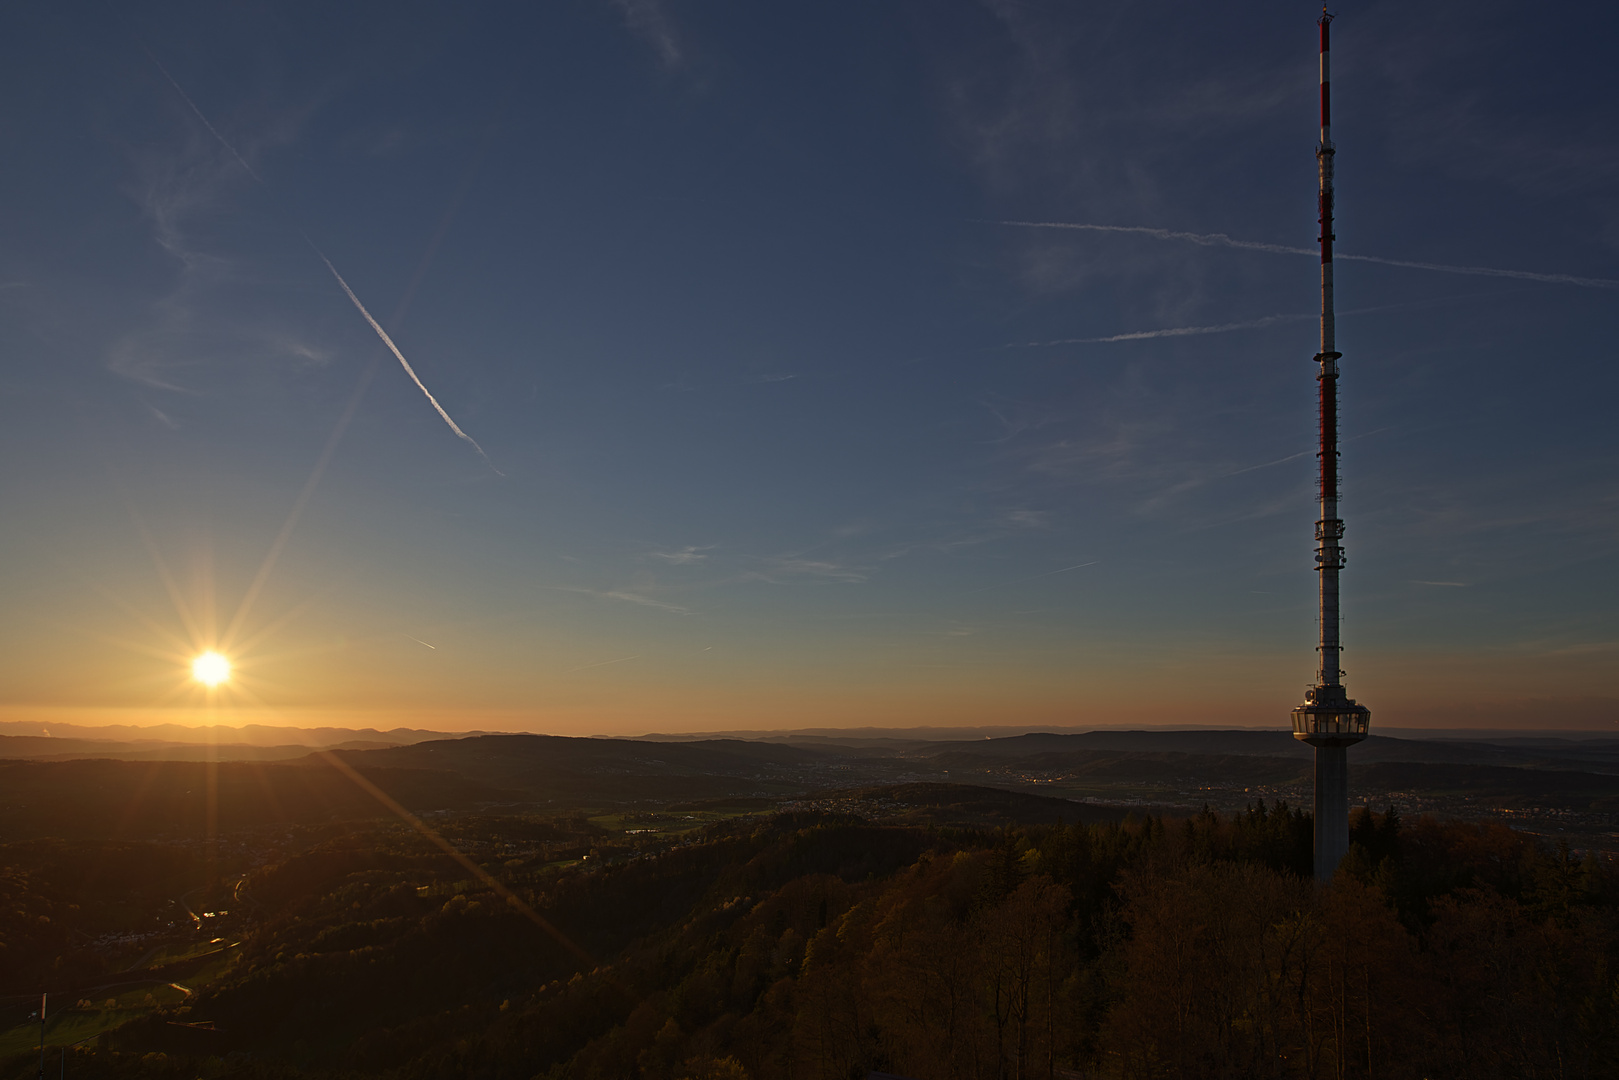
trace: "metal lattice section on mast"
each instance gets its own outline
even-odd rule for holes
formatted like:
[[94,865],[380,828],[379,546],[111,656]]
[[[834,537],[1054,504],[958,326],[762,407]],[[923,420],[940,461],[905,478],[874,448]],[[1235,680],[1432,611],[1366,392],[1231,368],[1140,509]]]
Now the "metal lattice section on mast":
[[1367,737],[1371,711],[1348,697],[1342,684],[1339,587],[1345,556],[1341,542],[1345,525],[1338,515],[1339,473],[1337,384],[1341,354],[1335,349],[1332,246],[1335,149],[1330,136],[1329,28],[1332,16],[1324,12],[1320,19],[1320,142],[1317,149],[1321,259],[1321,325],[1318,384],[1319,406],[1319,518],[1316,523],[1316,559],[1319,582],[1319,669],[1317,683],[1306,692],[1304,703],[1292,710],[1294,737],[1315,746],[1315,877],[1330,881],[1348,848],[1348,806],[1347,747]]

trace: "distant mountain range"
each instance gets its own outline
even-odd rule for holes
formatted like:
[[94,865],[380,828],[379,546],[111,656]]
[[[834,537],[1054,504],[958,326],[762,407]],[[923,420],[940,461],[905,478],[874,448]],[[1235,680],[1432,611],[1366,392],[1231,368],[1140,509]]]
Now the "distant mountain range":
[[276,761],[302,757],[315,750],[381,748],[418,742],[481,735],[485,732],[449,733],[407,728],[390,729],[298,728],[261,725],[192,727],[178,724],[162,724],[149,726],[50,724],[10,721],[0,723],[0,759],[63,760],[92,757],[139,760]]
[[[1310,748],[1294,741],[1289,731],[1272,728],[1206,728],[1172,729],[1073,728],[1035,731],[1012,727],[948,728],[902,728],[816,729],[644,735],[629,739],[610,737],[588,740],[601,743],[640,742],[663,744],[765,744],[856,757],[925,756],[962,750],[1002,757],[1077,750],[1172,751],[1184,753],[1310,757]],[[87,725],[0,721],[0,759],[64,760],[83,757],[108,757],[129,760],[291,760],[318,750],[369,750],[510,734],[484,731],[449,732],[408,728],[305,728],[262,725]],[[1515,731],[1452,733],[1391,729],[1376,734],[1356,752],[1357,759],[1512,764],[1526,758],[1587,763],[1595,758],[1619,762],[1619,736],[1600,732],[1535,732]]]
[[257,724],[196,726],[171,723],[148,725],[90,725],[12,721],[0,721],[0,736],[23,736],[100,741],[132,741],[183,744],[199,743],[268,746],[296,743],[308,746],[322,746],[351,741],[366,741],[391,745],[487,733],[480,731],[453,733],[417,729],[397,728],[385,731],[371,728],[355,729],[331,727],[305,728]]

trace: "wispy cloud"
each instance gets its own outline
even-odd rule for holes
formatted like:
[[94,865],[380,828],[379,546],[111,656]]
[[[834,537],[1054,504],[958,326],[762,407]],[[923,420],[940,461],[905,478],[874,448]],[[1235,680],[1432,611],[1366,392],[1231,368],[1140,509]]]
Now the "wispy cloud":
[[289,337],[281,343],[283,351],[288,355],[303,361],[310,366],[323,366],[330,362],[331,355],[328,350],[316,347],[306,342],[294,339]]
[[1059,481],[1090,480],[1151,482],[1156,485],[1169,482],[1196,483],[1187,473],[1201,478],[1205,469],[1197,463],[1177,461],[1166,464],[1161,455],[1177,425],[1165,415],[1135,415],[1121,414],[1102,418],[1082,432],[1066,437],[1025,446],[1021,451],[1029,469]]
[[142,402],[151,414],[161,423],[170,430],[178,430],[179,426],[172,418],[161,410],[147,402]]
[[[1161,240],[1181,241],[1200,245],[1292,255],[1320,257],[1317,249],[1236,239],[1224,233],[1196,233],[1141,226],[1124,226],[1067,222],[1039,222],[1007,220],[997,224],[1021,228],[1070,230],[1141,235]],[[1335,252],[1334,259],[1456,274],[1504,278],[1605,289],[1619,289],[1619,279],[1594,278],[1556,273],[1547,273],[1490,267],[1444,264]]]
[[[1314,448],[1266,457],[1249,451],[1242,457],[1234,457],[1235,442],[1216,435],[1224,425],[1187,423],[1186,416],[1229,416],[1234,423],[1248,423],[1254,412],[1247,401],[1225,402],[1198,395],[1193,388],[1154,379],[1149,368],[1133,365],[1118,372],[1106,389],[1066,404],[1059,401],[1003,402],[995,417],[1006,431],[996,457],[1052,483],[1093,488],[1129,516],[1157,515],[1223,483],[1239,483],[1242,477],[1310,457]],[[1288,475],[1224,494],[1237,497],[1201,511],[1195,522],[1184,518],[1180,527],[1202,527],[1238,516],[1268,516],[1275,512],[1276,486],[1284,486],[1293,497],[1303,478],[1289,470]]]
[[1182,45],[1183,38],[1151,24],[1150,48],[1176,77],[1143,77],[1137,49],[1121,46],[1121,35],[1146,30],[1147,17],[1116,6],[1024,3],[1019,0],[985,0],[1006,39],[990,46],[976,34],[969,49],[942,32],[934,36],[953,126],[964,151],[991,187],[1011,191],[1056,189],[1092,208],[1122,213],[1146,212],[1162,200],[1162,160],[1188,139],[1221,134],[1275,111],[1289,101],[1292,85],[1264,62],[1236,67],[1218,60],[1218,53]]
[[661,0],[611,0],[622,14],[625,25],[630,31],[651,45],[665,66],[671,68],[679,66],[684,58],[684,52],[679,35]]
[[1049,522],[1049,515],[1048,511],[1022,509],[1008,511],[1006,518],[1007,522],[1018,529],[1033,529],[1045,527]]
[[[1373,19],[1364,53],[1369,70],[1388,82],[1386,94],[1402,106],[1387,113],[1388,127],[1384,134],[1391,151],[1433,175],[1471,183],[1485,175],[1537,196],[1557,198],[1594,233],[1611,213],[1613,184],[1619,177],[1619,147],[1609,135],[1607,102],[1601,94],[1571,98],[1552,111],[1517,90],[1544,83],[1548,75],[1515,66],[1523,54],[1523,42],[1511,32],[1460,36],[1454,33],[1454,11],[1443,5],[1407,5],[1393,20]],[[1581,215],[1579,201],[1595,215]]]
[[[964,518],[958,506],[937,517],[930,515],[927,520],[898,516],[884,523],[864,522],[857,528],[846,527],[833,530],[837,543],[861,539],[858,555],[838,561],[826,560],[817,567],[824,576],[833,576],[825,569],[832,566],[850,579],[870,577],[878,566],[922,553],[956,555],[1000,542],[1028,536],[1032,532],[1051,529],[1053,514],[1047,510],[1015,506],[1011,508],[969,508]],[[807,561],[799,555],[800,566]]]
[[153,299],[148,315],[105,345],[104,361],[109,372],[149,389],[194,395],[203,394],[209,376],[225,367],[292,362],[301,365],[325,363],[328,351],[266,314],[233,260],[212,250],[202,238],[209,219],[226,200],[239,167],[199,140],[177,152],[140,151],[135,159],[137,182],[130,194],[150,223],[152,240],[177,263],[177,271],[167,291]]
[[920,550],[948,553],[957,553],[995,543],[1036,530],[1043,530],[1050,526],[1051,516],[1048,511],[1023,508],[1015,508],[994,513],[986,518],[981,518],[966,527],[950,529],[942,534],[926,540],[912,541],[884,555],[884,559],[896,558]]
[[692,609],[658,600],[641,594],[620,590],[611,590],[596,594],[604,598],[626,602],[679,614],[693,614]]
[[833,561],[787,556],[759,560],[760,565],[745,572],[743,576],[745,580],[761,580],[776,584],[780,584],[795,580],[807,579],[847,583],[860,583],[869,579],[869,570]]
[[556,585],[546,587],[555,591],[576,594],[600,600],[618,603],[627,603],[683,615],[691,615],[699,613],[690,608],[660,600],[643,592],[635,592],[625,589],[598,589],[582,586],[568,586]]
[[649,557],[674,565],[688,565],[700,563],[708,558],[706,552],[712,549],[715,545],[694,546],[690,545],[672,551],[654,551],[649,553]]

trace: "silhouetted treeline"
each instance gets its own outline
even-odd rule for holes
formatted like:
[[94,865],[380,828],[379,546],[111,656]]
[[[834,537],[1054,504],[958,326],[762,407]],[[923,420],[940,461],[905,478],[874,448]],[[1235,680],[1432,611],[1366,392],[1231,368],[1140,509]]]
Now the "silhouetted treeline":
[[[513,1080],[846,1080],[876,1070],[929,1080],[1113,1077],[1351,1078],[1615,1077],[1619,1067],[1619,868],[1500,827],[1357,813],[1349,858],[1329,889],[1308,880],[1312,820],[1299,810],[1257,804],[1241,815],[978,830],[881,826],[806,813],[716,827],[700,841],[651,856],[604,852],[597,870],[483,862],[558,932],[554,936],[478,883],[431,870],[428,851],[350,836],[250,880],[259,900],[274,908],[248,938],[235,970],[187,1006],[128,1024],[72,1063],[79,1076],[278,1076],[289,1066],[320,1076]],[[4,1075],[20,1077],[34,1067],[19,1059]]]

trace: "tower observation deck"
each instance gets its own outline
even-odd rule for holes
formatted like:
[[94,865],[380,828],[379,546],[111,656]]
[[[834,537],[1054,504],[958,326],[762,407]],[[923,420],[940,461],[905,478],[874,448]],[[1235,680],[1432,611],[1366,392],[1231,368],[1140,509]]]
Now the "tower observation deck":
[[1340,573],[1344,566],[1344,522],[1339,518],[1338,383],[1340,354],[1335,348],[1332,244],[1333,240],[1334,145],[1330,136],[1329,14],[1320,17],[1320,142],[1317,149],[1321,262],[1321,306],[1318,387],[1319,435],[1319,517],[1315,524],[1316,565],[1319,581],[1319,668],[1316,684],[1306,691],[1304,702],[1292,711],[1294,737],[1315,747],[1314,798],[1314,870],[1317,880],[1330,881],[1348,848],[1348,785],[1347,748],[1368,736],[1371,710],[1349,698],[1342,682],[1340,627]]

